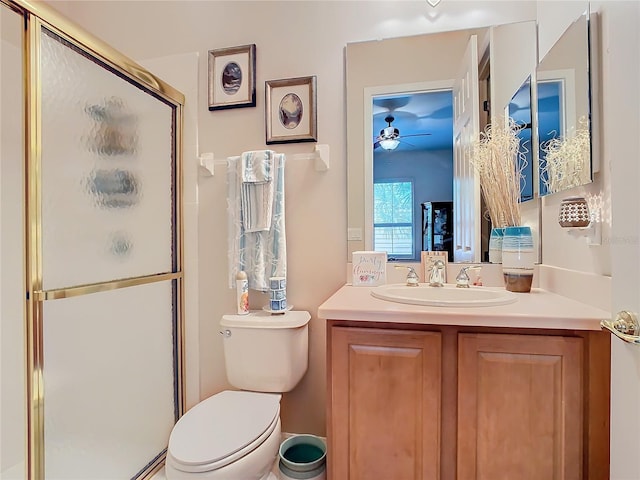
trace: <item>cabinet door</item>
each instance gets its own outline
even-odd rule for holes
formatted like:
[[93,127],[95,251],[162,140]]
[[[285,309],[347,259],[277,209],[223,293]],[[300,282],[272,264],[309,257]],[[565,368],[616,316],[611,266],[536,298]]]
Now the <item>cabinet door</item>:
[[458,478],[501,480],[582,479],[582,417],[583,413],[582,342],[580,338],[495,334],[459,334],[458,359]]
[[441,340],[440,333],[334,327],[330,331],[330,354],[329,467],[329,478],[335,480],[357,480],[390,479],[399,480],[438,479],[440,456]]

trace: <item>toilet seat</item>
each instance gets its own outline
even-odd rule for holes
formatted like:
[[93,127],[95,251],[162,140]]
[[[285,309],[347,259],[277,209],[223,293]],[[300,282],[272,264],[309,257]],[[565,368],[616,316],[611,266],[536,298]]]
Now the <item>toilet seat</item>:
[[217,470],[245,456],[258,447],[272,434],[279,421],[281,394],[262,393],[241,391],[224,391],[209,398],[198,404],[181,417],[174,427],[170,436],[167,454],[174,468],[184,472],[196,473]]

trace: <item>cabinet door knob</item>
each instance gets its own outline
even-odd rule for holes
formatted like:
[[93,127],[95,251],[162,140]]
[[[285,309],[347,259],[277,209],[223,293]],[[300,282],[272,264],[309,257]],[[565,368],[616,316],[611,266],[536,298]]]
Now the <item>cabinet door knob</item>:
[[624,341],[633,344],[640,345],[640,326],[635,313],[627,311],[619,311],[614,320],[601,320],[601,328],[605,329]]

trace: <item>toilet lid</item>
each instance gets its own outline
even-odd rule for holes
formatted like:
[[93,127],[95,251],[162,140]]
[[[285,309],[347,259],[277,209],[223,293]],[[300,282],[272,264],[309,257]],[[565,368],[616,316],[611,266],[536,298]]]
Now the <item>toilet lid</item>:
[[228,457],[248,446],[262,435],[274,422],[279,416],[280,394],[263,393],[240,391],[223,391],[199,403],[182,416],[172,430],[169,441],[168,452],[175,461],[185,466],[194,466],[212,464]]

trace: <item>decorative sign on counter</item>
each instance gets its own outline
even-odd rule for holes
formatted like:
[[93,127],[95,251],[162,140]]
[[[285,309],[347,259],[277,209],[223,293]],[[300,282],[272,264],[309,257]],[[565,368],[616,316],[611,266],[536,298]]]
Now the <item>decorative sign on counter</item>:
[[387,252],[365,251],[357,251],[352,253],[352,271],[353,275],[352,282],[352,286],[376,286],[386,284],[386,274]]
[[435,261],[438,259],[443,261],[444,265],[444,274],[443,278],[446,283],[446,269],[448,261],[448,251],[421,251],[421,270],[422,276],[421,280],[424,282],[429,282],[430,275]]

